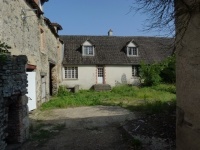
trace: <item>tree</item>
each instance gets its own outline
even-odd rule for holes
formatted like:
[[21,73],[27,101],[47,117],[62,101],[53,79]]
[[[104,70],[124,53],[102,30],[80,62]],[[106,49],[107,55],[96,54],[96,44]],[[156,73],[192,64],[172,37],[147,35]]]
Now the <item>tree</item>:
[[174,4],[173,0],[133,0],[134,2],[130,9],[130,12],[134,11],[136,13],[140,12],[141,13],[147,14],[149,17],[146,21],[147,22],[145,28],[145,30],[156,30],[161,31],[165,30],[166,33],[167,31],[169,35],[172,34],[174,34],[175,27],[174,26]]
[[172,19],[174,23],[175,35],[176,63],[176,78],[177,100],[177,108],[176,141],[176,149],[179,150],[195,149],[200,149],[200,136],[199,132],[200,124],[200,108],[199,110],[200,102],[199,100],[200,94],[200,42],[199,37],[200,33],[200,0],[133,0],[139,5],[135,11],[142,11],[150,14],[153,17],[149,19],[153,21],[149,25],[149,29],[162,28],[169,26]]
[[[176,40],[176,42],[180,42],[186,31],[192,15],[195,10],[199,9],[199,0],[133,0],[133,6],[130,7],[130,12],[133,11],[136,13],[143,13],[148,15],[149,17],[146,21],[145,30],[150,30],[165,31],[166,35],[172,37],[178,37],[175,35],[179,34],[180,39]],[[175,21],[175,18],[182,18],[180,19],[176,19]],[[176,6],[176,10],[175,12],[175,8]]]

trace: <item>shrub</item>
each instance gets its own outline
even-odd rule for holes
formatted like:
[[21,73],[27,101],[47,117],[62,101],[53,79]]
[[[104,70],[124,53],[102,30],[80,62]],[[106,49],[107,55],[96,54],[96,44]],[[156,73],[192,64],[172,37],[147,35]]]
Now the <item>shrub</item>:
[[176,59],[174,54],[173,56],[169,57],[165,60],[163,61],[163,65],[165,65],[165,66],[161,72],[160,75],[162,79],[163,82],[168,83],[175,83],[176,81],[176,71],[175,69]]
[[167,83],[175,83],[176,76],[175,71],[175,55],[171,56],[159,63],[155,63],[148,65],[150,64],[146,64],[143,62],[141,62],[140,73],[141,80],[145,81],[144,82],[144,85],[148,86],[157,85],[162,81],[162,82]]
[[141,64],[140,72],[140,76],[143,81],[144,79],[144,85],[149,86],[156,85],[160,83],[161,79],[160,74],[162,68],[158,63],[150,64],[152,65],[145,64],[143,61]]

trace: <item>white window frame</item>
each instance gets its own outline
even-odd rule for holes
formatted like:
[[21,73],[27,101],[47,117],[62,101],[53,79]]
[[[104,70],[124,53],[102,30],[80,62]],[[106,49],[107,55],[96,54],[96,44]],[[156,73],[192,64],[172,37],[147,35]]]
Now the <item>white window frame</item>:
[[[127,47],[127,56],[138,56],[138,48],[137,47]],[[129,52],[131,52],[130,54]],[[130,51],[131,50],[131,51]]]
[[78,67],[76,66],[66,66],[68,67],[64,67],[64,79],[78,79]]
[[95,45],[91,45],[93,44],[88,40],[86,40],[82,45],[82,56],[94,56],[95,55],[94,46]]
[[94,56],[94,47],[92,46],[87,45],[83,46],[83,56]]

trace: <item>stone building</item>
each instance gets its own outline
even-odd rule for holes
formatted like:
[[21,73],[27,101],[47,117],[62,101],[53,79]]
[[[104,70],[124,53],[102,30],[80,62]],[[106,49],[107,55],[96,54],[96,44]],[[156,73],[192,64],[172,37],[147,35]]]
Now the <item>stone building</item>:
[[44,3],[49,0],[4,0],[0,6],[1,13],[0,20],[0,40],[6,43],[11,47],[11,51],[10,49],[12,55],[26,55],[28,59],[26,69],[28,76],[28,92],[29,102],[29,109],[31,110],[36,108],[44,102],[48,101],[50,96],[56,93],[59,85],[59,79],[61,67],[61,58],[63,46],[62,42],[59,38],[58,31],[62,29],[60,25],[56,23],[52,23],[49,19],[44,17],[42,7]]

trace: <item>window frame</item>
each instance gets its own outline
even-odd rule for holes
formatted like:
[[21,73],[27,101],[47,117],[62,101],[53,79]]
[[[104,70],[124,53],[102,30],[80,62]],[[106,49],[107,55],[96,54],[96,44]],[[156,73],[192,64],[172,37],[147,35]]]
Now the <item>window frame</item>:
[[78,79],[78,67],[76,66],[67,66],[63,67],[64,72],[63,73],[64,79]]
[[[138,56],[138,48],[137,47],[129,46],[127,48],[127,56],[135,56],[133,57]],[[130,55],[130,51],[131,49],[131,53]],[[136,55],[135,53],[136,51]]]
[[[83,56],[94,56],[94,47],[90,45],[83,45],[83,51],[82,52]],[[92,52],[92,54],[89,53]],[[87,48],[87,49],[86,50],[86,48]]]

